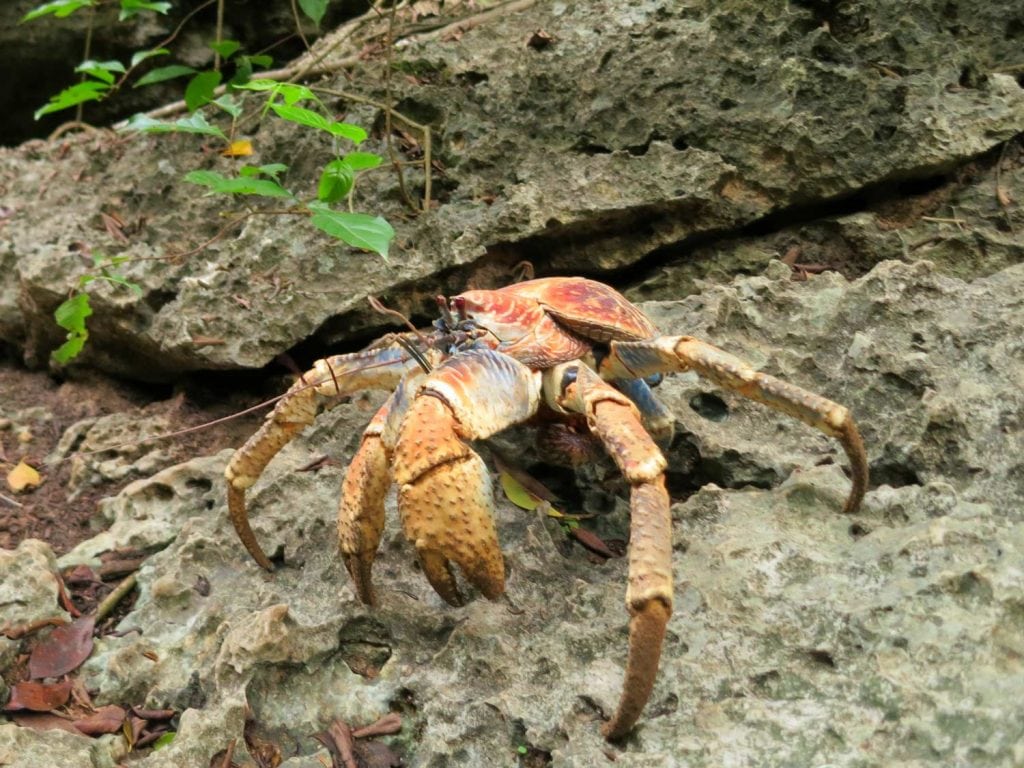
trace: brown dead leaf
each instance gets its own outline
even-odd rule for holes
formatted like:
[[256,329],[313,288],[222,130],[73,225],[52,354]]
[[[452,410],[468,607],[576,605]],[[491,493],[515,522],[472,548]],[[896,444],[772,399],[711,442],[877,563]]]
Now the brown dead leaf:
[[23,458],[13,469],[9,471],[6,477],[6,481],[9,488],[15,492],[20,492],[33,489],[41,484],[41,477],[39,472],[28,464]]
[[58,683],[41,683],[30,681],[19,682],[12,687],[9,701],[4,707],[4,711],[28,710],[38,712],[48,712],[67,703],[71,693],[72,685],[71,680],[64,680]]
[[31,728],[35,730],[52,730],[57,729],[76,734],[80,734],[69,719],[51,713],[19,712],[10,716],[18,726]]
[[78,731],[89,736],[94,736],[119,732],[123,725],[126,713],[121,707],[114,705],[99,707],[92,715],[74,721],[73,724]]
[[570,529],[570,535],[571,535],[587,549],[597,554],[607,558],[613,558],[617,556],[602,539],[592,532],[583,528],[577,527]]
[[1005,187],[999,186],[996,189],[996,196],[998,201],[1003,208],[1008,208],[1012,205],[1013,199],[1008,190]]
[[62,676],[79,667],[89,656],[93,647],[93,633],[95,620],[93,616],[83,616],[71,623],[57,628],[44,640],[34,647],[29,662],[29,676],[34,679]]

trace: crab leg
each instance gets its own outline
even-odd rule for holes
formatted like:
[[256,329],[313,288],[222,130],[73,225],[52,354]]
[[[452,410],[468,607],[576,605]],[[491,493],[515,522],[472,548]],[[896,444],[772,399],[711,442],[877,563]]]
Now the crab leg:
[[653,690],[666,628],[672,610],[673,586],[671,563],[672,536],[669,498],[664,485],[665,459],[645,429],[634,403],[583,365],[570,365],[565,370],[576,370],[575,381],[555,372],[556,380],[569,381],[558,399],[560,407],[584,414],[593,433],[597,435],[630,484],[631,530],[629,549],[629,577],[626,600],[630,617],[629,648],[622,694],[616,712],[602,730],[607,739],[616,740],[626,735],[637,721]]
[[469,581],[487,597],[493,600],[504,591],[504,566],[492,515],[494,504],[489,475],[481,458],[463,441],[486,438],[507,427],[524,420],[537,411],[540,395],[540,375],[508,356],[491,350],[472,350],[447,360],[424,379],[419,391],[403,419],[394,453],[393,476],[399,487],[398,505],[405,534],[415,546],[426,577],[441,597],[453,606],[463,604],[450,563],[456,563]]
[[413,370],[403,378],[402,382],[380,408],[364,431],[360,446],[351,460],[343,484],[338,516],[339,547],[359,598],[365,604],[372,605],[376,602],[371,579],[371,570],[383,531],[385,520],[384,499],[391,484],[390,465],[397,437],[398,427],[423,376],[419,370]]
[[358,390],[376,388],[391,389],[400,381],[403,375],[417,365],[403,347],[397,346],[376,348],[319,360],[284,395],[259,429],[232,457],[225,469],[225,476],[228,482],[228,501],[229,515],[239,537],[249,553],[259,565],[268,570],[273,570],[273,566],[257,541],[249,524],[245,502],[245,490],[255,483],[270,460],[303,428],[313,423],[319,408],[332,398]]
[[625,342],[611,342],[609,355],[602,361],[601,373],[604,378],[641,378],[658,373],[693,370],[716,384],[796,418],[838,440],[843,447],[851,465],[852,487],[843,511],[850,514],[858,509],[868,486],[868,463],[863,443],[856,425],[848,409],[823,397],[755,370],[749,364],[707,343],[688,336],[664,336],[645,341]]

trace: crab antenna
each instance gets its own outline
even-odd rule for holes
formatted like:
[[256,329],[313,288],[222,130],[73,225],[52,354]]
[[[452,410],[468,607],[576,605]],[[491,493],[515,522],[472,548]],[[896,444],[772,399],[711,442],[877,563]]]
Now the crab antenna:
[[417,363],[421,367],[425,373],[429,374],[432,369],[430,364],[420,351],[413,345],[411,341],[404,337],[400,336],[395,336],[395,340]]

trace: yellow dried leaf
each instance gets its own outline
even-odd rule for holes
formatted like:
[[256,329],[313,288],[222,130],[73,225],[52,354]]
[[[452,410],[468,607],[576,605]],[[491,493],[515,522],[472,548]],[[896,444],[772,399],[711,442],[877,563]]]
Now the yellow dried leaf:
[[234,140],[227,148],[222,151],[221,155],[228,157],[246,157],[253,154],[253,148],[251,140]]
[[541,500],[530,492],[516,479],[508,472],[503,471],[499,473],[499,477],[502,488],[507,498],[515,505],[527,510],[533,510],[540,504]]
[[41,482],[41,477],[37,470],[30,466],[22,459],[7,475],[6,479],[8,487],[13,491],[18,492],[37,487]]

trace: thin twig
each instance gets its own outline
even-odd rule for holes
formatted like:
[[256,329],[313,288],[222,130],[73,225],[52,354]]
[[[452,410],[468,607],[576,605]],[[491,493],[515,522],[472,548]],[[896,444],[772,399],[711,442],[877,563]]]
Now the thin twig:
[[12,498],[5,496],[7,495],[0,494],[0,501],[1,501],[10,505],[17,508],[23,508],[24,505]]
[[[83,62],[88,61],[91,57],[91,50],[95,19],[97,11],[95,5],[91,5],[89,10],[87,27],[83,50]],[[79,102],[76,107],[75,118],[75,122],[81,123],[83,120],[83,114],[84,102]],[[80,83],[85,82],[87,75],[83,72],[79,81]]]
[[405,184],[404,173],[401,166],[394,146],[392,126],[392,78],[394,43],[394,23],[396,11],[396,6],[392,5],[389,13],[385,44],[384,80],[385,88],[385,137],[386,147],[397,177],[401,196],[408,207],[413,210],[418,210],[416,205],[409,194]]
[[137,574],[132,574],[119,583],[117,587],[100,603],[96,610],[95,621],[97,624],[109,615],[120,601],[135,588],[137,581]]
[[302,29],[302,23],[297,4],[297,0],[291,0],[291,8],[296,26],[296,31],[302,42],[307,53],[311,50],[311,46]]
[[216,46],[214,50],[214,70],[219,72],[221,63],[221,56],[219,50],[219,46],[223,39],[224,15],[224,0],[218,0],[217,7],[215,38]]

